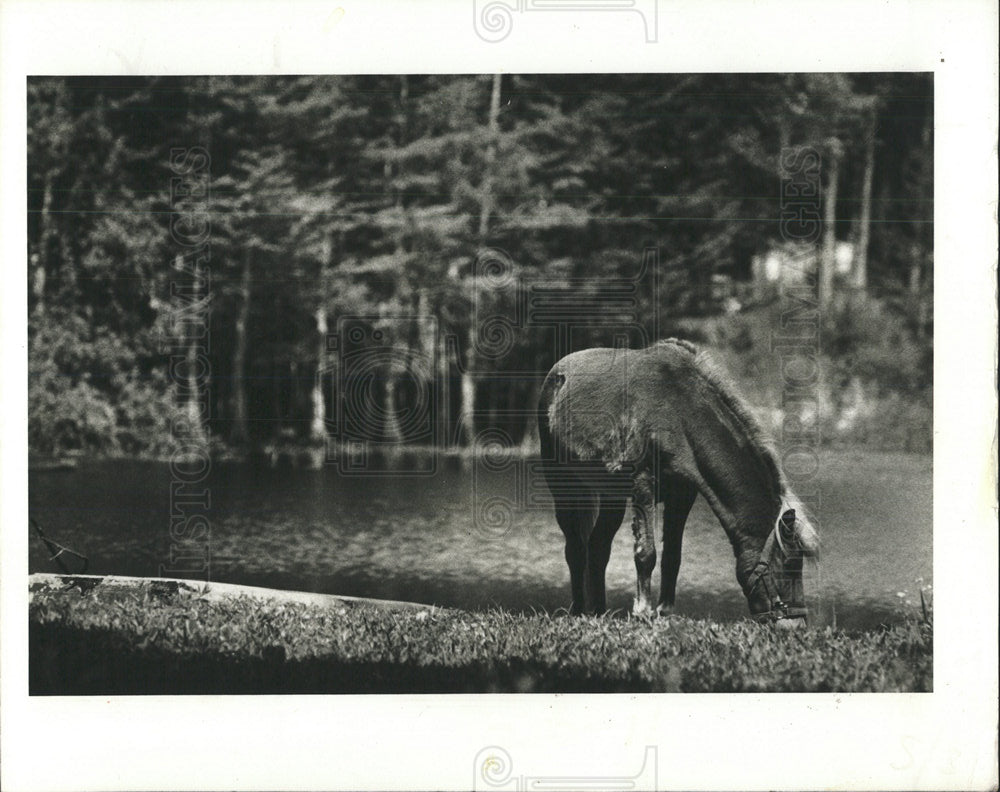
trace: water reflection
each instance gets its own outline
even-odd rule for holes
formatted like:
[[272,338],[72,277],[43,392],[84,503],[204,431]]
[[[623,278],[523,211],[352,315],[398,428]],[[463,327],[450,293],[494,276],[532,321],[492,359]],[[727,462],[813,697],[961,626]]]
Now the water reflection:
[[[317,470],[257,464],[216,464],[209,478],[213,580],[363,596],[413,600],[466,608],[502,607],[522,611],[565,608],[570,595],[561,539],[544,490],[525,463],[487,471],[468,459],[440,456],[432,474],[423,475],[422,462],[405,453],[396,459],[395,475],[348,477],[328,466]],[[807,587],[817,621],[855,629],[898,619],[896,591],[914,591],[916,578],[931,579],[931,463],[928,457],[849,453],[824,456],[819,514],[824,544],[822,567],[807,571]],[[123,461],[82,463],[75,471],[31,473],[30,510],[52,537],[90,556],[91,572],[156,576],[169,551],[169,468],[164,464]],[[688,524],[678,588],[679,613],[723,619],[744,618],[747,608],[735,580],[731,547],[713,515],[700,499]],[[629,609],[635,582],[627,523],[617,536],[608,572],[609,608]],[[490,525],[476,516],[485,499],[493,497],[513,502],[511,524]],[[30,571],[52,571],[44,546],[31,542]]]

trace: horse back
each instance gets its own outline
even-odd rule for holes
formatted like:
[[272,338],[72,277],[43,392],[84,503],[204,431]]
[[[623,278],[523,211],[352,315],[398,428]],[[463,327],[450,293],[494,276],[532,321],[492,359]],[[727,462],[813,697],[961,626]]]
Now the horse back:
[[634,467],[665,448],[675,448],[684,436],[681,414],[685,400],[690,400],[691,368],[694,364],[694,349],[689,343],[670,340],[641,350],[594,348],[570,354],[555,364],[544,381],[538,405],[539,432],[544,456],[572,461],[600,462],[612,473]]

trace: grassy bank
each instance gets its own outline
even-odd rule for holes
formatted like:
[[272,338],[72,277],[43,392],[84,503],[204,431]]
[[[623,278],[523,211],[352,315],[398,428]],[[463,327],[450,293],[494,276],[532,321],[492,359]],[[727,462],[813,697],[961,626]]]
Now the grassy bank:
[[147,588],[140,597],[128,589],[70,586],[35,589],[29,609],[31,694],[477,692],[929,691],[932,685],[932,634],[929,626],[910,623],[875,632],[852,634],[830,630],[782,631],[748,622],[720,624],[677,617],[656,620],[518,616],[499,611],[480,613],[440,610],[388,610],[360,603],[332,607],[241,598],[216,600],[201,598],[196,590]]

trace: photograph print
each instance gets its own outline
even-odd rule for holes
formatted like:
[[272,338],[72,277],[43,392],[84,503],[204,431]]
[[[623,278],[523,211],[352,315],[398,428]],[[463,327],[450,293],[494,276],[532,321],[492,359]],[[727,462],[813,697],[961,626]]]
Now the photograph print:
[[28,685],[31,696],[182,694],[792,692],[928,692],[934,689],[932,478],[934,335],[934,75],[926,73],[533,74],[529,73],[27,78],[29,569]]

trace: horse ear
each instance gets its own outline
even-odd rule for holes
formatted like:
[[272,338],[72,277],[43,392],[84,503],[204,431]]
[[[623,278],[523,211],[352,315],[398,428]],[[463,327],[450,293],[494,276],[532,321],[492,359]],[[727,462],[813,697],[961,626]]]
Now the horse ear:
[[795,537],[795,527],[796,513],[794,509],[788,509],[780,516],[780,529],[783,540],[789,542]]

